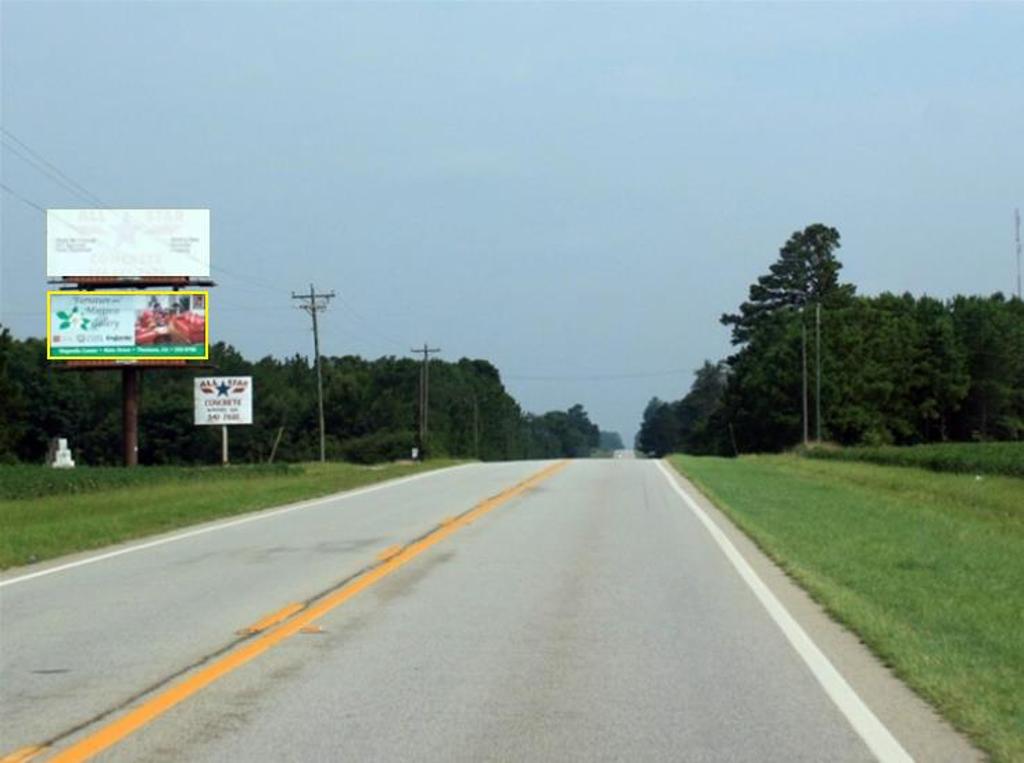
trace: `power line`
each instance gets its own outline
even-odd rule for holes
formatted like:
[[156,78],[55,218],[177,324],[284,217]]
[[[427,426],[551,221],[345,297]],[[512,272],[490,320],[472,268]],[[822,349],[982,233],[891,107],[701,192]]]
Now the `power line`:
[[390,344],[399,347],[403,347],[406,343],[378,329],[372,320],[367,318],[358,311],[348,302],[343,294],[339,294],[338,297],[343,307],[372,334]]
[[322,373],[321,368],[317,314],[326,310],[329,300],[335,297],[334,291],[327,293],[317,293],[311,283],[309,294],[298,294],[292,292],[292,299],[301,300],[300,308],[311,314],[314,340],[315,363],[317,380],[320,439],[320,461],[325,462],[325,426],[323,400]]
[[239,280],[243,283],[247,284],[259,290],[278,292],[280,287],[276,287],[240,274],[224,267],[211,264],[210,265],[211,270],[215,271]]
[[15,150],[14,147],[6,142],[2,142],[4,150],[26,163],[30,167],[38,172],[48,180],[51,180],[58,185],[62,189],[75,195],[81,197],[82,195],[76,187],[62,180],[55,175],[47,171],[31,159],[23,154]]
[[27,157],[8,143],[3,144],[9,151],[67,190],[89,199],[103,207],[108,207],[106,203],[82,185],[69,176],[5,128],[0,127],[0,131],[31,157]]
[[3,183],[0,183],[0,187],[7,192],[27,205],[34,208],[39,211],[45,213],[45,209],[39,205],[27,199]]
[[90,197],[82,193],[72,185],[64,181],[58,176],[49,172],[34,161],[14,148],[4,141],[2,145],[4,149],[27,164],[30,167],[38,172],[44,177],[58,185],[61,189],[81,198],[86,199],[91,204],[96,203]]

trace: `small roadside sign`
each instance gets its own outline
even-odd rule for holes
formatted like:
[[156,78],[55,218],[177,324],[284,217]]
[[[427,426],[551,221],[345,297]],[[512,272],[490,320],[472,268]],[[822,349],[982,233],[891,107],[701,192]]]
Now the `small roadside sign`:
[[245,425],[252,424],[252,398],[253,388],[252,377],[228,377],[198,377],[194,379],[194,425]]

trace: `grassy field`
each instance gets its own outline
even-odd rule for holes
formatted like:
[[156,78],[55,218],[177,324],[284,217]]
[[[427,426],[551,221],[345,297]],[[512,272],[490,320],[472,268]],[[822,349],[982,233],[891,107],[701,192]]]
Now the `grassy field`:
[[302,465],[285,464],[234,466],[228,469],[218,466],[203,467],[161,466],[127,469],[120,467],[80,467],[72,469],[55,469],[32,465],[0,465],[0,500],[37,498],[53,495],[69,495],[120,488],[150,486],[171,482],[205,482],[226,480],[230,481],[271,476],[302,475]]
[[[454,461],[437,460],[422,464],[393,464],[371,467],[337,463],[260,467],[140,468],[133,470],[75,468],[76,476],[54,477],[55,470],[39,467],[0,467],[0,482],[3,486],[0,501],[0,569],[103,546],[210,520],[341,491],[385,480],[452,465]],[[7,487],[6,476],[17,473],[15,487]],[[9,493],[36,497],[6,498]]]
[[886,465],[915,467],[944,472],[1016,476],[1024,478],[1024,442],[987,442],[983,443],[942,443],[903,447],[892,446],[839,448],[813,447],[802,450],[801,454],[810,458],[837,460],[860,461]]
[[901,677],[997,761],[1024,761],[1024,480],[1007,477],[975,477],[861,463],[813,460],[792,456],[760,456],[726,459],[672,456],[669,462],[686,475],[836,618],[852,629]]

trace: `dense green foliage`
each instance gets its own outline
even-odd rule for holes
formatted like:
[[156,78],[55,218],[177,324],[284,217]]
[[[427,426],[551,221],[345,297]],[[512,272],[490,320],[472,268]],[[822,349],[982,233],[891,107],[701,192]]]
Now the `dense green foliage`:
[[888,446],[843,448],[811,447],[802,450],[800,454],[812,458],[831,460],[859,461],[896,466],[916,467],[943,472],[1002,475],[1024,477],[1024,441],[1012,442],[960,443],[940,443],[903,447]]
[[1024,641],[1020,634],[1021,610],[1019,593],[1024,587],[1024,506],[1021,479],[993,476],[980,481],[969,475],[931,473],[862,463],[818,461],[791,456],[772,455],[724,459],[675,455],[670,461],[695,482],[745,532],[837,619],[856,633],[900,677],[998,761],[1024,761],[1024,670]]
[[719,435],[713,427],[711,417],[719,409],[726,384],[726,366],[721,363],[715,364],[708,361],[698,370],[690,392],[682,399],[672,403],[653,398],[646,407],[636,445],[640,451],[660,457],[674,451],[710,454],[719,453]]
[[[0,461],[42,463],[51,437],[66,437],[79,464],[117,465],[121,451],[121,380],[118,371],[73,372],[45,360],[45,343],[38,339],[15,340],[5,328],[0,333]],[[454,362],[431,360],[428,455],[435,457],[479,458],[483,460],[587,456],[598,445],[599,431],[581,406],[535,415],[524,412],[503,386],[498,370],[487,361],[464,359]],[[407,458],[417,443],[419,360],[391,357],[370,360],[349,356],[322,358],[328,458],[364,463]],[[199,374],[250,375],[254,378],[254,425],[231,427],[230,446],[232,462],[266,462],[281,431],[274,461],[310,461],[318,458],[318,432],[315,376],[306,357],[296,355],[283,361],[269,356],[252,363],[227,344],[219,343],[210,348],[213,367]],[[143,371],[139,463],[153,465],[215,463],[219,460],[219,428],[193,426],[193,369]]]
[[599,441],[598,448],[602,451],[613,451],[626,449],[621,436],[618,432],[602,431],[599,432]]
[[732,327],[736,353],[717,366],[720,370],[712,380],[709,362],[698,373],[690,394],[675,404],[654,400],[646,408],[637,446],[647,452],[661,454],[677,450],[728,455],[738,452],[780,451],[803,440],[803,364],[806,345],[810,437],[815,436],[816,315],[820,307],[821,357],[821,429],[823,439],[846,445],[905,445],[950,441],[1024,440],[1024,302],[1002,296],[958,296],[949,300],[885,293],[875,296],[857,296],[852,285],[839,282],[838,231],[815,224],[792,236],[767,274],[750,287],[749,298],[736,314],[722,316],[722,322]]
[[778,260],[770,266],[769,273],[762,276],[750,287],[749,300],[741,305],[739,313],[723,315],[720,322],[733,327],[733,342],[739,344],[749,342],[767,318],[788,310],[803,310],[812,305],[820,304],[830,308],[844,305],[855,292],[853,285],[839,283],[838,276],[842,266],[833,252],[840,247],[840,237],[837,229],[814,223],[801,231],[795,232],[781,249]]

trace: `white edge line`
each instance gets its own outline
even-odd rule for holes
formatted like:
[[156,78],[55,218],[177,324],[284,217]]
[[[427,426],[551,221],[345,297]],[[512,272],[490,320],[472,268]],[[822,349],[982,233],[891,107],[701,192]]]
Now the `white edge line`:
[[476,465],[471,463],[436,469],[405,477],[385,481],[361,488],[335,493],[315,499],[285,506],[277,509],[257,510],[242,517],[212,524],[123,548],[0,581],[0,588],[139,551],[252,522],[258,521],[334,501],[341,501],[429,477]]
[[905,763],[913,759],[880,720],[873,713],[747,562],[721,529],[681,487],[664,462],[659,460],[657,465],[672,487],[708,531],[772,618],[829,696],[878,760],[884,763]]

